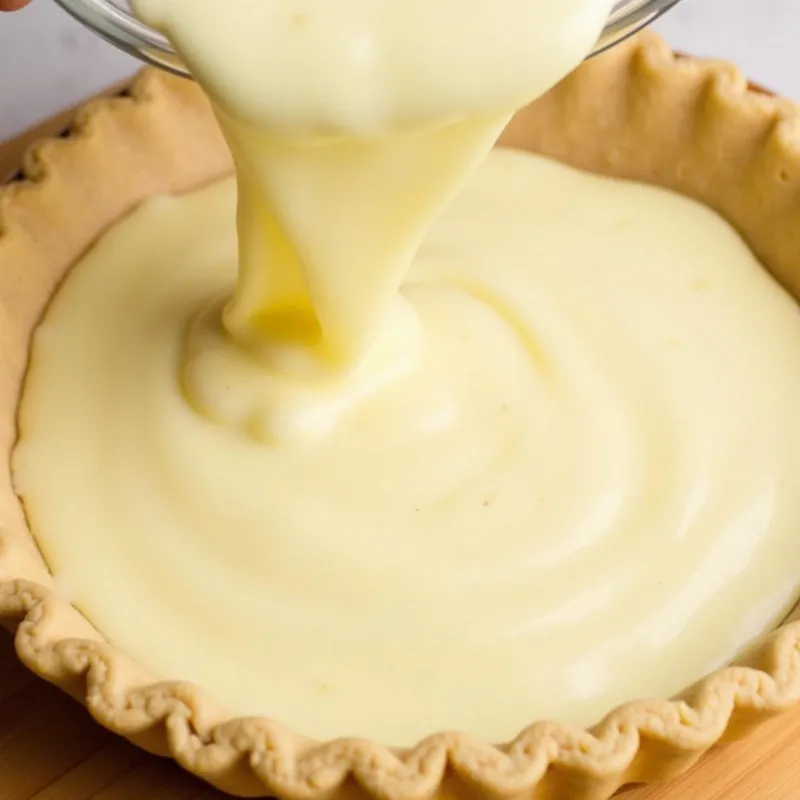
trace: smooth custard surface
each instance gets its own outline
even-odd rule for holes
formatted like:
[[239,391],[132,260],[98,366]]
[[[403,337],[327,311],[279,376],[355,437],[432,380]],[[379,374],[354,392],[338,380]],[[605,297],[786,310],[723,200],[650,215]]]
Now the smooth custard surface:
[[[400,293],[415,335],[388,339],[357,381],[334,373],[308,395],[295,379],[287,412],[293,425],[337,419],[323,434],[266,444],[245,430],[212,421],[184,401],[188,350],[211,335],[220,317],[197,315],[231,293],[236,277],[235,184],[231,179],[183,198],[155,198],[107,234],[69,275],[35,336],[13,472],[33,530],[60,584],[105,635],[164,679],[194,680],[237,714],[265,714],[316,737],[361,735],[404,746],[438,729],[459,729],[501,742],[536,718],[592,723],[622,700],[668,696],[730,658],[779,621],[797,599],[800,550],[800,316],[793,300],[768,276],[732,229],[709,210],[666,191],[589,176],[527,154],[495,150],[427,234]],[[254,388],[258,357],[242,344],[232,367]],[[220,384],[218,403],[242,404],[241,393]],[[341,403],[357,386],[362,400]],[[212,345],[198,356],[216,358]]]

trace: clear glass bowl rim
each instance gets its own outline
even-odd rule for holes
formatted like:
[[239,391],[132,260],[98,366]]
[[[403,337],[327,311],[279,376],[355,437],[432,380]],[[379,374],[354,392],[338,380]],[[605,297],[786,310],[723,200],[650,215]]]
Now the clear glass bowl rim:
[[[143,61],[184,76],[188,74],[168,41],[160,34],[140,22],[127,11],[109,0],[56,0],[57,4],[85,26],[112,44]],[[640,30],[675,5],[680,0],[625,0],[616,3],[594,53],[599,53]]]

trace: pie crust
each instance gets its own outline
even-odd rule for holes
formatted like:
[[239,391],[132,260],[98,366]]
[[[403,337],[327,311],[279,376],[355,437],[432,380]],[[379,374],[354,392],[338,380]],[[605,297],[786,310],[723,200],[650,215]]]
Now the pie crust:
[[[604,800],[625,783],[665,780],[689,768],[715,743],[740,737],[800,700],[800,620],[800,613],[737,663],[702,680],[671,701],[633,702],[615,710],[589,731],[551,722],[536,722],[509,744],[497,747],[463,734],[436,734],[405,751],[362,740],[312,741],[269,719],[232,719],[200,689],[189,684],[159,683],[103,638],[59,592],[36,547],[11,483],[10,455],[17,436],[15,411],[23,380],[30,337],[60,279],[103,230],[150,194],[187,191],[228,173],[232,164],[205,99],[194,83],[146,70],[125,97],[94,102],[80,113],[69,136],[42,143],[27,154],[22,178],[0,190],[0,623],[15,633],[18,656],[31,670],[83,702],[98,722],[151,752],[172,756],[181,766],[227,792],[244,796],[275,795],[286,800],[337,800],[359,796],[387,800],[469,797]],[[502,138],[504,145],[537,151],[592,171],[662,185],[699,199],[725,216],[744,235],[754,252],[787,289],[800,299],[800,107],[748,88],[747,80],[729,64],[676,57],[656,35],[647,32],[584,65],[541,100],[518,114]]]

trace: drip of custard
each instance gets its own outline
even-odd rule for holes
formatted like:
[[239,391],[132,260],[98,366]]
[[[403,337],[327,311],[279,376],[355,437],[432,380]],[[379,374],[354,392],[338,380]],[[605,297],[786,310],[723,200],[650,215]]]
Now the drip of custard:
[[166,34],[210,96],[234,158],[238,180],[239,277],[235,288],[212,300],[187,339],[182,389],[199,413],[270,444],[325,435],[351,406],[365,403],[383,383],[395,381],[420,355],[418,320],[398,290],[424,234],[493,145],[513,112],[544,92],[580,62],[596,42],[613,4],[612,0],[498,0],[466,3],[462,0],[232,0],[226,4],[193,0],[134,0],[137,15]]
[[140,17],[166,33],[210,96],[234,157],[237,177],[185,197],[153,199],[110,232],[71,272],[36,334],[21,410],[14,476],[37,539],[58,581],[99,630],[161,678],[196,681],[235,713],[268,715],[315,737],[367,736],[401,746],[440,729],[459,729],[499,742],[538,717],[590,724],[621,700],[670,694],[733,656],[779,621],[797,599],[800,503],[800,315],[731,229],[707,209],[663,191],[595,178],[524,154],[490,150],[507,119],[579,63],[598,36],[613,0],[406,0],[229,0],[134,0]]

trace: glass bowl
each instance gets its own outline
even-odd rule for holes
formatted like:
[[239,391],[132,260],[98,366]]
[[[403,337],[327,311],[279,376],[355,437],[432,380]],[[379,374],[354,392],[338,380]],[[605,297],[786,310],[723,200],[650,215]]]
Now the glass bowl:
[[[164,37],[136,19],[130,12],[130,4],[124,0],[57,0],[58,4],[77,20],[114,45],[146,62],[156,65],[178,74],[186,76],[187,72],[172,48]],[[616,3],[594,53],[601,52],[647,25],[680,0],[623,0]]]

